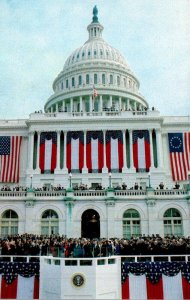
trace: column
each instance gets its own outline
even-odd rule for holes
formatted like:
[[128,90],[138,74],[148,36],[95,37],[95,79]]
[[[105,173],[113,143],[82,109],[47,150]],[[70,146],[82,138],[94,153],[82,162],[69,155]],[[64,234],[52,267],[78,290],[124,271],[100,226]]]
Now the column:
[[137,104],[135,100],[134,103],[134,110],[137,111]]
[[106,200],[107,216],[107,237],[108,239],[114,236],[115,236],[115,226],[113,226],[113,223],[115,223],[114,217],[115,213],[115,200]]
[[104,167],[103,165],[102,173],[107,173],[108,171],[106,164],[106,132],[107,131],[103,130],[103,142],[104,156]]
[[59,131],[57,131],[57,162],[55,171],[60,171],[60,136],[61,132]]
[[53,106],[51,106],[51,113],[53,113]]
[[63,100],[62,103],[62,110],[64,113],[65,109],[65,100]]
[[82,171],[82,173],[88,173],[88,170],[86,164],[86,131],[84,131],[84,165]]
[[63,167],[64,173],[67,173],[66,158],[66,137],[67,133],[68,132],[64,131],[64,160]]
[[39,131],[36,133],[38,134],[37,143],[37,158],[36,165],[36,169],[39,173],[40,170],[39,165],[39,159],[40,145],[40,136],[41,132]]
[[[149,195],[146,201],[147,207],[147,218],[148,216],[147,223],[147,231],[144,227],[144,230],[145,234],[151,235],[158,231],[156,230],[161,227],[157,218],[156,209],[156,202],[153,198],[153,195]],[[161,233],[159,232],[158,232],[159,234]]]
[[120,112],[122,108],[122,104],[121,97],[119,97],[119,108]]
[[90,108],[90,112],[92,112],[92,108],[93,110],[92,105],[92,96],[89,96],[90,106],[89,104]]
[[73,237],[74,232],[73,229],[73,214],[74,202],[72,199],[70,200],[65,201],[66,209],[66,236],[69,237]]
[[33,159],[34,143],[34,132],[29,132],[29,144],[28,142],[29,150],[29,162],[28,167],[30,175],[33,171]]
[[123,158],[124,164],[123,165],[122,172],[127,172],[127,168],[126,159],[127,158],[126,155],[126,130],[123,130]]
[[24,232],[26,232],[30,234],[35,233],[36,233],[35,228],[34,219],[33,221],[34,209],[35,196],[33,192],[29,192],[31,193],[27,193],[27,198],[29,198],[25,200],[25,221],[24,228],[25,226]]
[[84,111],[83,110],[82,103],[82,96],[80,96],[80,112]]
[[129,138],[130,144],[129,142],[130,146],[129,144],[130,148],[130,170],[135,170],[134,166],[133,153],[133,146],[132,133],[132,129],[130,129],[129,132]]
[[109,99],[110,105],[110,109],[112,106],[112,98],[111,94]]
[[152,132],[152,130],[149,130],[150,140],[150,149],[151,163],[151,170],[154,169],[154,160],[153,147]]
[[73,110],[73,98],[71,98],[70,101],[70,112],[74,111]]
[[103,102],[102,95],[100,95],[100,107],[99,111],[102,112],[103,110]]
[[129,110],[130,105],[129,100],[127,97],[127,110]]
[[56,103],[56,112],[58,112],[58,103]]
[[157,152],[158,168],[163,168],[163,152],[162,148],[163,150],[162,146],[161,133],[160,129],[156,129],[156,138]]

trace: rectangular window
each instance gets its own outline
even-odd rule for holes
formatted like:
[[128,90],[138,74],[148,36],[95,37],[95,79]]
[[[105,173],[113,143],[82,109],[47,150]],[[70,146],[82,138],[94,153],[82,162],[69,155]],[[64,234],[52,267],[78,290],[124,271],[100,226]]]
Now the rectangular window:
[[97,79],[97,74],[94,74],[94,84],[97,84],[98,78]]
[[87,74],[86,77],[86,84],[89,84],[90,79],[89,78],[89,74]]

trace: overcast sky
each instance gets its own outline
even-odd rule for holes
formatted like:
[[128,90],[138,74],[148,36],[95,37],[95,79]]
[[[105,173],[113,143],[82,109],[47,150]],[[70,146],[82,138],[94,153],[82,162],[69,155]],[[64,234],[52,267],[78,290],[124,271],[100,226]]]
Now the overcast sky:
[[52,93],[52,82],[63,67],[65,61],[72,51],[81,46],[88,38],[86,27],[91,22],[93,5],[97,5],[99,12],[99,21],[104,27],[103,38],[111,45],[119,50],[125,57],[133,71],[141,83],[140,90],[150,106],[154,106],[159,109],[162,115],[190,115],[190,0],[83,0],[0,0],[0,119],[27,118],[30,113],[43,108],[46,101]]

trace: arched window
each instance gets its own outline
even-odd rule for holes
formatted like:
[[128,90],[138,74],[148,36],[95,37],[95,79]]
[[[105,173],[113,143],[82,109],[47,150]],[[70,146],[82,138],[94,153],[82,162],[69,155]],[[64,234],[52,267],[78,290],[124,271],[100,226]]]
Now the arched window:
[[82,77],[83,76],[79,75],[78,80],[78,84],[81,85],[82,85]]
[[120,76],[117,76],[117,85],[120,85]]
[[98,79],[97,74],[94,74],[94,84],[97,84]]
[[72,87],[76,86],[75,85],[75,79],[76,78],[72,77]]
[[105,74],[102,74],[102,84],[105,84]]
[[86,74],[86,84],[89,84],[90,80],[89,74]]
[[2,214],[1,221],[1,235],[5,236],[9,235],[13,235],[18,234],[18,216],[16,212],[12,210],[7,210]]
[[110,84],[113,84],[113,75],[111,73],[110,78]]
[[182,218],[180,213],[177,209],[173,208],[169,208],[164,214],[164,221],[163,219],[164,225],[164,235],[174,235],[181,236],[183,235]]
[[141,234],[140,221],[140,216],[137,210],[133,209],[129,209],[125,211],[123,215],[123,237],[126,238],[131,238],[131,236],[138,236]]
[[48,235],[54,234],[58,234],[59,232],[59,221],[58,216],[56,212],[52,210],[47,210],[42,214],[41,221],[41,234]]

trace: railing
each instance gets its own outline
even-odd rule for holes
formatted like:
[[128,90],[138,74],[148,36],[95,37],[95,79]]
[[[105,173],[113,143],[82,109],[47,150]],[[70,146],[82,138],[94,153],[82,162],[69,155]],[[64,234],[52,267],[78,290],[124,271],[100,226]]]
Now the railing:
[[158,262],[158,261],[161,262],[161,261],[168,262],[178,261],[182,262],[189,262],[190,260],[190,255],[127,255],[125,256],[120,256],[122,262]]
[[173,189],[171,190],[155,190],[154,193],[156,195],[162,195],[160,196],[169,195],[185,195],[187,192],[187,190],[183,189]]
[[[131,189],[122,190],[117,189],[119,190],[113,190],[113,193],[115,197],[133,197],[146,196],[148,192],[144,188],[143,190],[137,189],[139,190]],[[106,189],[100,190],[94,190],[88,189],[86,190],[74,190],[74,193],[73,191],[75,197],[104,197],[108,195],[108,194]],[[51,197],[63,197],[67,196],[67,191],[68,190],[65,189],[61,190],[51,190],[43,191],[35,190],[33,191],[34,197],[38,198]],[[187,189],[168,189],[162,190],[158,189],[160,190],[154,190],[153,192],[155,196],[159,196],[163,197],[163,199],[168,196],[183,196],[188,194],[188,193]],[[6,199],[15,198],[27,198],[28,191],[0,191],[0,198],[8,198]]]
[[145,196],[146,194],[146,190],[119,190],[114,192],[115,196]]
[[27,191],[0,191],[0,197],[15,197],[13,198],[20,197],[26,197],[27,195]]
[[19,261],[26,262],[35,262],[40,261],[40,257],[48,258],[52,260],[62,259],[65,260],[67,265],[71,265],[75,264],[72,262],[80,260],[85,262],[89,261],[106,259],[110,259],[121,258],[122,263],[123,262],[172,262],[176,261],[185,262],[190,262],[190,254],[188,255],[124,255],[122,256],[118,255],[114,255],[102,257],[74,257],[76,258],[70,257],[69,258],[54,256],[50,255],[44,256],[33,256],[27,255],[29,256],[7,255],[0,255],[0,261],[19,262]]
[[56,191],[52,190],[54,191],[35,191],[34,193],[35,197],[53,197],[66,196],[66,190],[60,190]]
[[85,196],[89,197],[90,196],[94,197],[101,196],[105,196],[107,195],[107,191],[105,190],[76,190],[78,191],[74,191],[74,196],[81,196],[85,197]]
[[39,262],[40,260],[40,256],[33,256],[27,255],[29,256],[23,255],[0,255],[0,263],[1,261],[12,262]]
[[142,111],[125,110],[115,109],[113,110],[109,108],[108,109],[104,109],[103,111],[82,112],[65,112],[61,111],[57,112],[41,113],[34,113],[30,114],[30,118],[33,119],[37,119],[56,118],[56,117],[60,118],[65,117],[63,118],[82,117],[105,117],[116,116],[120,116],[128,118],[135,117],[144,117],[148,116],[151,117],[155,117],[159,116],[159,112],[157,111],[150,111],[152,110]]

